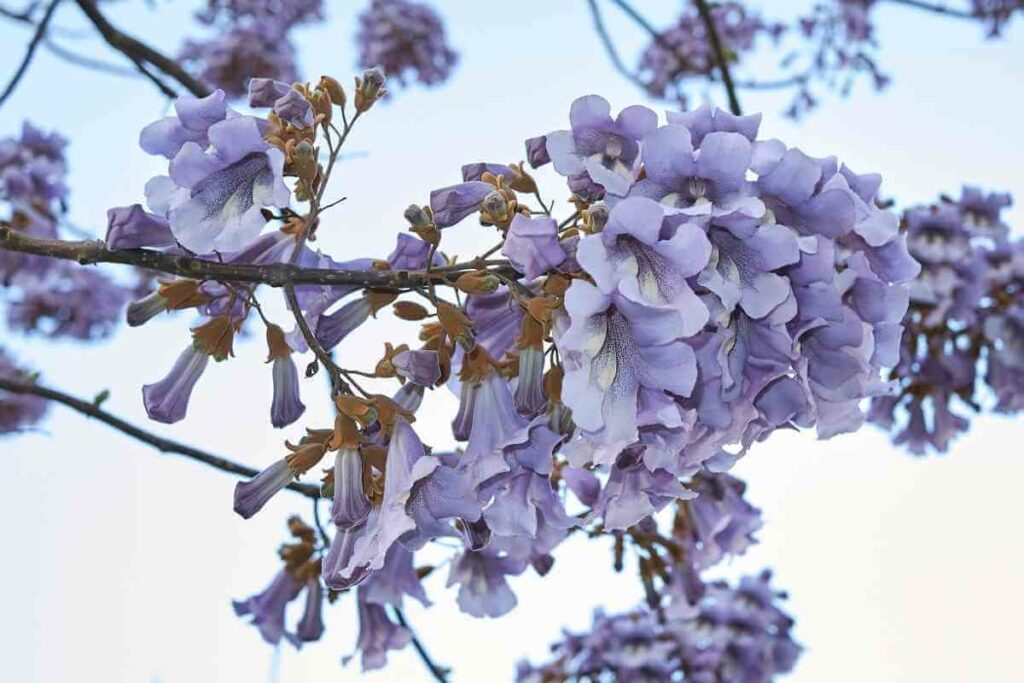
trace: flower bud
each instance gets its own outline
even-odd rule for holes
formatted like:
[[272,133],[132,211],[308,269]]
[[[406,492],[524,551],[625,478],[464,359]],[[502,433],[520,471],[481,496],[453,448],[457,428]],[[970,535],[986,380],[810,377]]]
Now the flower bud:
[[413,228],[419,228],[421,229],[433,226],[433,221],[425,208],[415,204],[411,204],[404,212],[404,216]]
[[384,86],[386,80],[382,71],[378,67],[374,67],[364,72],[362,79],[356,78],[356,86],[355,107],[357,112],[364,112],[370,109],[377,100],[383,97],[386,93]]
[[305,180],[310,181],[316,177],[318,170],[318,166],[315,149],[310,142],[306,140],[302,140],[292,148],[292,170],[301,178]]
[[467,294],[489,294],[495,292],[500,285],[500,281],[495,275],[483,270],[479,270],[462,274],[455,282],[455,287]]
[[583,214],[584,225],[585,224],[590,233],[597,233],[602,231],[608,219],[609,211],[608,206],[603,202],[597,202],[589,207]]
[[429,313],[426,308],[419,304],[407,301],[398,301],[393,306],[393,312],[399,319],[410,321],[417,321],[422,320],[428,317]]
[[487,195],[481,203],[481,212],[484,222],[492,223],[498,225],[502,225],[507,223],[509,219],[509,209],[507,200],[500,192],[494,191]]
[[345,92],[339,81],[329,76],[322,75],[318,84],[318,87],[327,93],[332,103],[342,109],[345,107],[347,100]]

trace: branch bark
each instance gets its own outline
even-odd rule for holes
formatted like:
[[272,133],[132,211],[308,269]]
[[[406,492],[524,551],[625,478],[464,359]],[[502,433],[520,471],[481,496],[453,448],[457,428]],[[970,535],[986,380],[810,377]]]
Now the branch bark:
[[7,227],[0,227],[0,250],[4,250],[74,261],[82,265],[105,263],[132,265],[146,269],[193,279],[246,283],[260,283],[275,287],[310,284],[395,289],[402,290],[428,286],[430,282],[453,283],[463,272],[481,267],[493,267],[495,272],[515,278],[520,276],[506,260],[489,260],[481,263],[469,262],[457,269],[435,269],[430,275],[424,271],[340,270],[304,268],[284,263],[265,265],[235,264],[206,261],[195,257],[146,249],[110,250],[99,240],[69,241],[29,237]]
[[[93,402],[84,400],[58,390],[32,383],[14,381],[0,377],[0,389],[17,394],[29,394],[62,404],[90,418],[98,420],[136,440],[154,447],[161,452],[177,454],[207,465],[221,471],[249,478],[258,474],[259,470],[247,466],[188,445],[152,433],[128,422],[102,409]],[[319,486],[292,481],[286,488],[316,500],[320,497]]]

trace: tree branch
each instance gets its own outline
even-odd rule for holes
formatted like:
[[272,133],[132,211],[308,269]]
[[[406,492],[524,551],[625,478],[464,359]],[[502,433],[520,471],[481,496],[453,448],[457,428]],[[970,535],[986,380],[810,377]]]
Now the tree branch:
[[[481,267],[477,262],[469,262],[457,268],[436,269],[430,274],[423,271],[353,270],[339,270],[304,268],[284,263],[265,265],[235,264],[206,261],[195,257],[146,249],[110,250],[99,240],[68,241],[29,237],[7,227],[0,226],[0,249],[74,261],[82,265],[105,263],[133,265],[146,269],[193,279],[266,284],[273,287],[310,284],[396,289],[401,290],[427,286],[430,282],[452,284],[463,272]],[[483,265],[493,267],[494,271],[512,278],[521,277],[507,260],[484,261]]]
[[[141,61],[149,64],[176,81],[196,97],[203,97],[209,94],[207,88],[189,74],[175,61],[135,38],[124,33],[112,25],[98,8],[94,0],[76,0],[77,4],[109,45],[126,56],[139,67]],[[140,66],[140,70],[152,80],[154,76]],[[166,95],[168,89],[156,80],[158,86]]]
[[920,0],[883,0],[889,4],[902,5],[923,10],[942,15],[965,19],[974,19],[983,18],[969,11],[955,8],[951,8],[944,5]]
[[[27,382],[18,382],[0,377],[0,389],[13,393],[35,395],[64,405],[88,417],[96,419],[141,442],[154,447],[161,452],[178,454],[205,464],[221,471],[246,477],[252,477],[258,474],[258,470],[179,442],[154,434],[132,424],[102,409],[93,402],[86,401],[54,389]],[[292,481],[287,488],[314,499],[320,498],[319,486]]]
[[399,624],[408,630],[411,636],[411,641],[413,646],[420,658],[438,683],[447,683],[447,670],[433,662],[429,654],[410,625],[401,609],[397,607],[393,607],[394,612]]
[[635,73],[628,68],[622,60],[604,23],[597,0],[587,0],[596,30],[615,69],[625,78],[641,89],[646,91],[646,86]]
[[0,96],[0,107],[9,98],[26,72],[40,43],[43,39],[55,11],[62,0],[51,0],[51,1],[37,27],[24,56],[18,68],[4,91]]
[[735,115],[742,115],[742,111],[726,58],[725,53],[715,21],[706,0],[694,0],[700,16],[705,26],[709,43],[716,57],[723,84],[725,88],[731,112]]

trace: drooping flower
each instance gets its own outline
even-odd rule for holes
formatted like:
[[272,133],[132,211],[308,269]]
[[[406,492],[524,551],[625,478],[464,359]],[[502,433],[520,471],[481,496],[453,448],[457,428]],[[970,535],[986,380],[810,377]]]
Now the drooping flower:
[[186,414],[188,403],[195,385],[205,370],[210,357],[207,353],[190,344],[181,354],[175,362],[170,372],[163,380],[143,386],[143,397],[146,410],[151,419],[169,424],[180,421]]
[[422,444],[410,425],[400,417],[394,426],[387,456],[387,467],[382,501],[379,506],[372,509],[365,523],[365,531],[355,540],[351,558],[341,573],[342,577],[351,577],[356,571],[380,569],[391,546],[405,533],[415,528],[415,522],[409,514],[407,507],[414,485],[435,470],[440,465],[436,458],[426,454]]
[[[382,605],[366,600],[366,588],[360,587],[357,592],[357,599],[359,623],[359,631],[356,650],[361,656],[361,667],[364,672],[381,668],[387,664],[387,651],[402,649],[412,640],[412,633],[403,626],[393,622]],[[343,658],[343,663],[347,663],[353,655]]]

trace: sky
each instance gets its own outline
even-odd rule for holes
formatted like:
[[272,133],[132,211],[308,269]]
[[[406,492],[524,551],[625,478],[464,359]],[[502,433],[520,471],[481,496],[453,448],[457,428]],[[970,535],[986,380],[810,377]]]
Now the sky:
[[[340,665],[356,641],[354,601],[347,597],[326,611],[326,637],[298,653],[287,647],[276,653],[231,612],[230,600],[261,590],[275,572],[287,514],[310,515],[307,500],[283,493],[247,523],[231,512],[232,478],[176,456],[163,455],[55,405],[41,431],[0,440],[0,536],[6,547],[0,583],[0,640],[4,645],[4,680],[178,683],[201,681],[420,681],[427,675],[411,649],[392,655],[389,668],[363,677],[356,664]],[[985,416],[943,456],[915,460],[870,428],[822,443],[809,434],[782,433],[755,447],[733,472],[749,482],[749,499],[765,511],[759,545],[721,570],[729,577],[771,566],[797,620],[796,637],[806,649],[790,682],[1019,680],[1019,616],[1024,610],[1024,549],[1018,527],[1024,429],[1018,419]],[[498,12],[492,3],[444,2],[450,36],[463,58],[449,83],[436,90],[409,89],[361,120],[335,182],[346,199],[325,220],[319,245],[339,260],[388,254],[409,202],[425,203],[430,189],[455,182],[463,162],[520,160],[523,139],[566,126],[569,104],[582,94],[603,94],[616,109],[635,103],[653,104],[611,69],[582,1],[525,0]],[[784,97],[742,93],[745,110],[764,112],[761,132],[817,156],[835,154],[859,172],[880,171],[884,193],[905,206],[958,190],[966,182],[1022,196],[1024,22],[1017,21],[999,42],[986,42],[978,26],[883,4],[876,10],[884,67],[894,76],[891,88],[879,95],[861,83],[846,100],[826,98],[821,109],[797,124],[783,117]],[[24,118],[70,137],[71,220],[99,236],[107,207],[141,201],[144,182],[163,168],[136,146],[137,130],[166,112],[166,103],[148,82],[82,70],[41,51],[18,90],[0,112],[0,136],[14,133]],[[642,597],[633,576],[614,573],[608,546],[572,539],[559,547],[553,571],[542,581],[530,572],[512,581],[520,605],[501,620],[476,620],[458,612],[443,567],[426,580],[434,607],[407,606],[407,613],[437,661],[454,668],[455,683],[511,679],[518,658],[541,659],[562,628],[585,629],[595,606],[625,610]],[[109,388],[108,410],[144,424],[139,387],[162,377],[188,340],[188,316],[167,317],[99,344],[49,343],[0,330],[0,338],[51,385],[86,398]],[[211,367],[195,392],[186,421],[153,430],[261,468],[283,455],[282,442],[299,431],[269,429],[270,374],[261,340],[239,342],[235,360]],[[356,60],[351,40],[358,3],[328,3],[329,23],[297,33],[304,72],[312,79],[325,72],[349,83]],[[170,53],[192,26],[189,3],[110,3],[111,20]],[[385,317],[352,335],[339,352],[350,367],[370,367],[387,340],[406,341],[411,330]],[[425,441],[443,449],[456,400],[435,390],[418,415],[417,428]],[[67,43],[86,53],[117,61],[88,31],[69,2],[54,22],[74,34]],[[0,23],[0,77],[12,72],[30,35],[22,28]],[[492,245],[493,234],[468,223],[446,238],[446,249],[468,256]],[[633,56],[644,36],[608,7],[604,12],[624,54]],[[317,380],[304,388],[307,424],[328,424],[330,408]],[[660,24],[670,21],[675,2],[636,0],[635,5]],[[540,173],[548,197],[564,198],[564,188],[551,173]],[[754,67],[768,74],[779,57],[765,53],[756,58]],[[787,15],[805,3],[770,2],[772,12]],[[283,310],[267,292],[268,314],[283,322]],[[1007,214],[1012,226],[1024,224],[1024,212],[1018,206]]]

